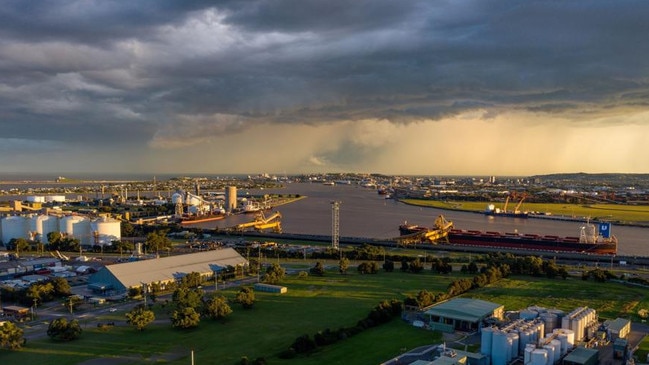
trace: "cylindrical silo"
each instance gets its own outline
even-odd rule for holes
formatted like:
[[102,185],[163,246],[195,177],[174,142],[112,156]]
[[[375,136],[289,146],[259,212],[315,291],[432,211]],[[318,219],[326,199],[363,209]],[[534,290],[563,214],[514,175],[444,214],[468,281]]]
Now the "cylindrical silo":
[[535,310],[531,310],[527,309],[525,310],[521,310],[519,313],[519,318],[530,321],[531,320],[533,320],[538,317],[539,313]]
[[119,241],[121,238],[121,222],[117,220],[111,219],[107,217],[103,217],[99,219],[94,221],[93,221],[91,225],[91,229],[93,233],[94,245],[101,245],[99,246],[111,245],[113,241]]
[[225,202],[226,206],[225,207],[227,212],[231,212],[237,208],[237,190],[236,186],[229,186],[226,188],[225,195]]
[[544,322],[545,329],[544,327],[544,335],[547,335],[548,333],[552,333],[553,330],[558,327],[558,317],[554,314],[549,312],[545,312],[547,313],[543,313],[540,317]]
[[518,357],[519,351],[519,334],[516,332],[510,332],[509,331],[508,336],[511,341],[511,355],[510,359]]
[[492,365],[504,365],[507,363],[507,359],[508,355],[511,355],[511,351],[509,347],[509,343],[508,338],[506,333],[498,330],[494,330],[492,337],[492,347],[491,351]]
[[554,339],[550,341],[550,345],[554,348],[554,356],[553,363],[555,363],[555,364],[559,362],[562,354],[561,350],[562,350],[561,342],[556,339]]
[[44,203],[45,201],[45,197],[43,196],[26,196],[25,199],[25,201],[37,203]]
[[526,328],[522,328],[519,332],[519,353],[523,351],[528,344],[530,343],[529,336],[529,330]]
[[58,217],[54,216],[42,215],[37,216],[32,219],[35,223],[34,232],[36,232],[36,239],[45,244],[49,243],[48,242],[48,234],[52,232],[57,232],[59,229],[59,224]]
[[5,246],[12,238],[20,238],[29,239],[29,227],[28,220],[21,216],[10,216],[5,218],[1,220],[2,232],[2,239]]
[[547,350],[543,349],[536,349],[532,351],[531,358],[531,365],[546,365],[548,364],[547,359],[548,361],[548,357]]
[[536,346],[532,344],[529,344],[525,347],[524,352],[524,360],[523,364],[526,365],[530,365],[531,363],[531,356],[532,352],[536,349]]
[[554,356],[555,356],[554,352],[555,350],[553,346],[550,345],[546,345],[542,347],[547,351],[547,356],[546,363],[549,365],[553,365],[554,363]]
[[575,335],[575,339],[578,341],[582,339],[583,337],[583,319],[580,315],[576,315],[571,321],[571,329],[574,331]]
[[66,197],[63,195],[51,195],[49,196],[45,196],[45,201],[48,202],[57,202],[61,203],[66,201]]
[[90,222],[87,218],[80,216],[66,216],[61,219],[59,223],[60,231],[66,234],[70,237],[74,238],[79,239],[82,245],[92,245],[92,239],[91,235]]
[[494,330],[492,327],[485,327],[481,329],[481,353],[485,355],[489,355],[491,354],[492,344],[492,338]]

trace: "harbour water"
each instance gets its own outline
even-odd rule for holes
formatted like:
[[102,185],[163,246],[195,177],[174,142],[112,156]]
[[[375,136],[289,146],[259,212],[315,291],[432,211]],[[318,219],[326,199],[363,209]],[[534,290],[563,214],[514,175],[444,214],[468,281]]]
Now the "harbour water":
[[[299,194],[308,197],[299,201],[274,208],[282,214],[282,228],[285,233],[331,235],[332,229],[332,201],[339,201],[339,230],[341,236],[347,236],[385,239],[399,236],[398,226],[406,221],[412,224],[431,226],[438,215],[443,215],[454,224],[455,228],[488,231],[529,233],[564,236],[578,236],[583,223],[529,218],[525,219],[486,216],[482,214],[417,207],[404,204],[377,194],[376,190],[364,188],[356,185],[336,185],[332,186],[315,183],[292,183],[281,189],[240,191],[238,196],[271,194],[275,193],[288,194]],[[614,226],[612,232],[619,240],[618,254],[632,256],[649,256],[649,229],[645,228],[624,226]],[[215,222],[198,225],[203,228],[223,228],[254,219],[252,215],[237,215]]]

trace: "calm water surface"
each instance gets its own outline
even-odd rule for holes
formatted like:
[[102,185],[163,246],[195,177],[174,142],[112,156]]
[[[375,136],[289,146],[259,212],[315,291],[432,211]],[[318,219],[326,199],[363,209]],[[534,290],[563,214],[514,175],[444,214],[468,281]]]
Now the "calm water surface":
[[[389,199],[377,194],[376,190],[368,189],[353,185],[326,186],[321,184],[295,183],[287,185],[285,189],[269,190],[251,190],[247,192],[252,195],[277,193],[286,194],[298,194],[307,196],[306,199],[275,208],[282,213],[282,230],[288,233],[330,235],[332,230],[332,201],[340,201],[340,235],[384,239],[399,236],[398,226],[404,222],[428,226],[432,226],[436,217],[441,214],[453,222],[456,228],[489,231],[529,233],[565,236],[578,236],[580,227],[584,223],[536,219],[519,219],[500,217],[489,217],[482,214],[459,212],[411,206]],[[649,256],[649,229],[645,228],[614,226],[612,231],[619,241],[618,253],[622,255]],[[222,228],[253,219],[250,215],[241,215],[204,225],[203,228]],[[239,196],[244,196],[246,192],[239,191]]]

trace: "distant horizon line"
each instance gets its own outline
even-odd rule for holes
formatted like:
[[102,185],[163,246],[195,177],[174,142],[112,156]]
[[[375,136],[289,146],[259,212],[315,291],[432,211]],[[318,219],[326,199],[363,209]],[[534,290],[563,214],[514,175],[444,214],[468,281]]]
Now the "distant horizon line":
[[55,173],[39,172],[2,172],[0,175],[0,181],[18,181],[27,180],[54,181],[61,178],[76,180],[81,180],[88,179],[113,181],[128,180],[153,180],[154,178],[162,180],[181,177],[197,178],[198,177],[231,177],[238,178],[251,176],[252,177],[266,175],[278,177],[289,176],[326,175],[374,175],[393,176],[416,177],[453,177],[457,178],[476,177],[517,178],[522,178],[538,176],[582,174],[587,175],[649,175],[648,173],[604,172],[564,172],[546,173],[526,175],[488,174],[397,174],[377,173],[355,172],[322,172],[300,173],[185,173],[153,173],[131,172],[116,172],[112,173],[102,172],[59,172]]

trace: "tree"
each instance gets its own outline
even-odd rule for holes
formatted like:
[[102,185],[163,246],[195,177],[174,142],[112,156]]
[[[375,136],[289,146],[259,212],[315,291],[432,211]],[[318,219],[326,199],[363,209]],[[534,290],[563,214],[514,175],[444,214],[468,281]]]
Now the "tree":
[[63,237],[61,233],[62,232],[54,231],[53,232],[49,232],[47,235],[47,240],[50,250],[62,250],[61,243],[62,245]]
[[26,239],[22,238],[12,238],[9,243],[11,248],[12,247],[15,249],[16,257],[19,257],[20,253],[24,251],[29,247],[29,243]]
[[179,328],[186,329],[196,327],[200,324],[200,315],[195,309],[190,307],[186,307],[178,310],[175,310],[172,314],[171,320],[173,328]]
[[77,320],[73,320],[69,321],[65,318],[58,318],[51,321],[48,327],[47,335],[54,340],[67,341],[71,341],[80,337],[82,330]]
[[191,289],[184,286],[180,286],[173,292],[172,299],[176,307],[180,309],[190,307],[190,308],[199,309],[202,305],[202,298],[204,294],[203,290],[197,288]]
[[202,283],[202,278],[199,272],[192,272],[188,274],[181,278],[181,286],[185,286],[191,288],[195,288],[201,285]]
[[154,312],[148,309],[142,305],[138,305],[129,312],[125,314],[127,319],[127,323],[135,327],[139,331],[141,331],[152,322],[155,320],[155,316]]
[[56,277],[51,280],[52,286],[53,284],[54,295],[61,297],[63,296],[67,296],[71,295],[71,288],[68,281],[65,279],[60,277]]
[[158,252],[165,249],[170,249],[172,246],[171,240],[166,236],[166,231],[156,231],[148,234],[145,243],[148,252]]
[[242,287],[240,291],[238,293],[236,297],[237,302],[241,304],[242,305],[244,309],[251,309],[255,301],[255,297],[253,289],[249,287]]
[[387,272],[393,272],[394,270],[394,262],[390,260],[386,260],[383,265],[383,269]]
[[418,257],[415,260],[411,262],[409,267],[409,271],[413,273],[419,273],[424,269],[424,265],[423,264]]
[[222,296],[214,296],[207,300],[204,306],[205,314],[209,317],[213,319],[223,319],[232,313],[232,310],[228,303],[226,298]]
[[267,268],[266,273],[262,281],[266,283],[272,284],[276,284],[285,277],[285,269],[280,266],[279,264],[275,263],[272,264],[272,265]]
[[310,274],[320,276],[324,276],[325,272],[325,269],[323,264],[319,261],[318,261],[313,268],[310,269]]
[[70,295],[63,303],[64,307],[72,314],[75,309],[76,309],[84,302],[82,297],[75,295]]
[[[112,240],[112,247],[119,251],[120,255],[120,258],[122,255],[124,250],[133,250],[134,246],[132,242],[118,240],[114,240],[113,242]],[[122,235],[124,235],[123,233],[122,231]]]
[[12,350],[16,350],[21,348],[25,341],[23,330],[17,326],[12,322],[7,321],[0,325],[0,347],[7,348]]
[[346,274],[349,267],[349,259],[345,258],[347,257],[342,257],[339,261],[339,272],[344,275],[345,274]]

